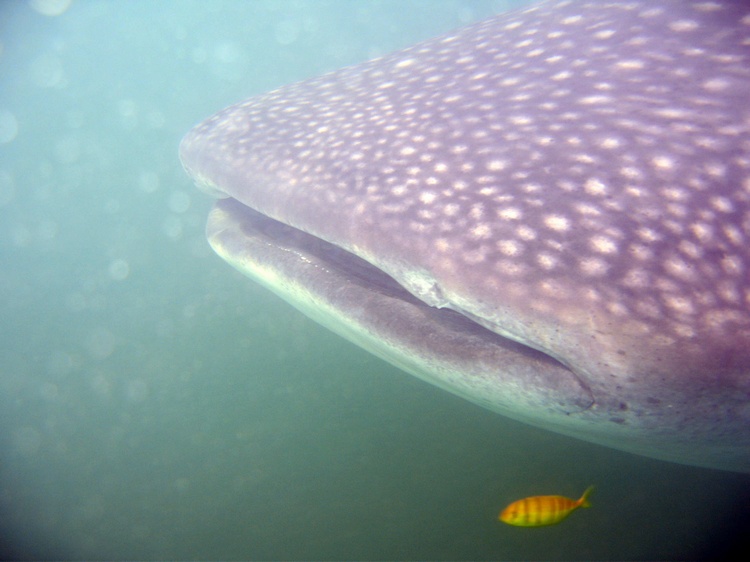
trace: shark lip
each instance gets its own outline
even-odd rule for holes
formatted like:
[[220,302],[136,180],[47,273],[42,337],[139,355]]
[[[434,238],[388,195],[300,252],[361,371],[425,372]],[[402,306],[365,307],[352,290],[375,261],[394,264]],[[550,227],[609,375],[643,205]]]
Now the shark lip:
[[[463,372],[465,389],[456,393],[482,405],[521,419],[472,393],[472,388],[490,385],[505,393],[510,379],[516,379],[506,400],[513,402],[513,386],[527,387],[521,392],[531,402],[544,401],[549,410],[566,415],[587,410],[595,403],[589,389],[574,372],[551,356],[491,331],[456,311],[429,306],[410,293],[389,275],[363,259],[331,243],[267,216],[230,197],[217,202],[209,217],[206,235],[215,251],[238,270],[270,289],[307,315],[342,336],[409,372],[445,388],[450,388],[454,382],[436,380],[419,365],[410,365],[408,357],[416,357],[416,363],[444,364],[444,371]],[[544,384],[534,384],[523,376],[544,379]]]
[[528,353],[544,357],[551,361],[560,362],[539,351],[504,337],[487,329],[463,314],[447,308],[434,308],[414,296],[387,273],[358,256],[343,248],[304,231],[270,217],[235,200],[231,199],[220,202],[223,208],[231,206],[236,217],[242,216],[242,231],[249,236],[263,236],[269,246],[275,246],[280,250],[298,255],[301,260],[314,261],[320,264],[321,270],[340,276],[370,292],[374,292],[416,307],[426,307],[444,316],[447,322],[468,332],[483,334],[505,344],[513,346],[518,353]]

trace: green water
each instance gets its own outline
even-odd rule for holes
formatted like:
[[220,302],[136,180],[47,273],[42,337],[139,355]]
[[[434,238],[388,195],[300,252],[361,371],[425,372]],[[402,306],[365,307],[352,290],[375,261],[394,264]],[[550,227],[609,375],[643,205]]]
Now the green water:
[[[749,476],[668,464],[599,447],[514,423],[414,379],[322,329],[233,270],[210,252],[202,231],[211,200],[195,190],[177,162],[178,140],[193,124],[226,105],[277,86],[388,52],[507,8],[509,3],[488,1],[93,1],[77,0],[59,16],[43,16],[25,1],[0,3],[0,413],[0,549],[14,558],[177,559],[686,559],[719,557],[748,532]],[[497,522],[497,513],[509,502],[532,494],[559,494],[576,497],[590,484],[596,484],[591,510],[580,510],[558,527],[515,529]]]

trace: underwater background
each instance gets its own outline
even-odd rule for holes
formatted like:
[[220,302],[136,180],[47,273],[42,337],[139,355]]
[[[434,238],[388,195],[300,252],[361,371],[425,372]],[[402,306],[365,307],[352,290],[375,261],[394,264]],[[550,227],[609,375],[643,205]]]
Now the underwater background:
[[[0,520],[0,552],[5,559],[431,559],[435,560],[624,559],[718,559],[749,543],[750,476],[683,466],[624,453],[521,425],[419,381],[325,330],[242,276],[211,252],[203,230],[211,199],[194,188],[176,157],[180,137],[194,124],[227,105],[279,86],[368,59],[529,2],[488,0],[3,0],[0,4]],[[579,510],[560,525],[537,529],[511,527],[497,521],[498,512],[511,501],[536,494],[561,494],[575,499],[592,483],[591,509]]]

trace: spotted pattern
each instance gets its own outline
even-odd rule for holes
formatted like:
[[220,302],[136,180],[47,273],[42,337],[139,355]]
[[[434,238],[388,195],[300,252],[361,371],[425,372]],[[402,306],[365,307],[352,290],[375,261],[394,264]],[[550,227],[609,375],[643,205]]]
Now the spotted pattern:
[[666,377],[723,362],[750,388],[750,114],[750,11],[741,1],[605,1],[548,2],[488,20],[376,60],[282,88],[228,108],[196,127],[183,141],[180,154],[186,169],[206,188],[223,192],[262,212],[350,250],[384,270],[429,305],[454,308],[499,333],[550,353],[585,377],[610,375],[626,381],[648,373]]

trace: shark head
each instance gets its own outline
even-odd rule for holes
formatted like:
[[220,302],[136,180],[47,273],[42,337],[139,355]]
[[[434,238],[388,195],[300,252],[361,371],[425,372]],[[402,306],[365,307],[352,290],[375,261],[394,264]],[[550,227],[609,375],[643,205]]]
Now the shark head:
[[208,218],[208,238],[219,255],[326,326],[407,371],[498,412],[538,426],[616,448],[682,463],[750,473],[750,8],[741,2],[635,1],[624,2],[555,1],[504,14],[390,55],[254,97],[221,111],[192,129],[182,141],[179,157],[200,188],[221,198]]

